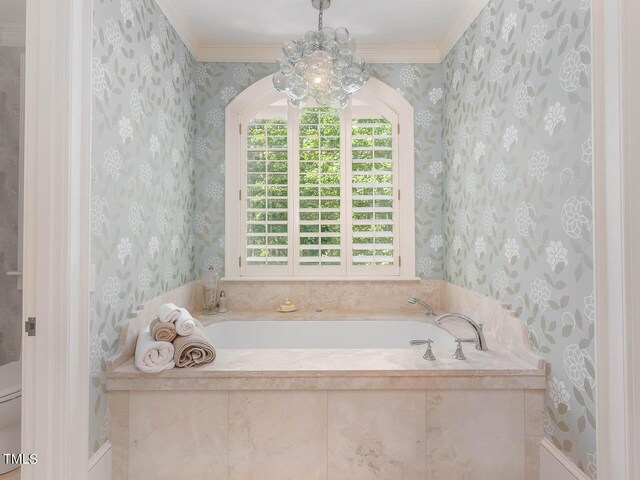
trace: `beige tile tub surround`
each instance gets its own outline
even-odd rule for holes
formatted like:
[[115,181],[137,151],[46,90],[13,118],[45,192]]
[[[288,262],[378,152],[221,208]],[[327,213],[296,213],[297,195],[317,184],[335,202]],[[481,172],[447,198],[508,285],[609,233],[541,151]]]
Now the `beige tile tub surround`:
[[[227,432],[228,394],[224,392],[188,392],[131,392],[129,399],[129,478],[134,479],[174,480],[180,478],[195,480],[227,477]],[[176,472],[176,465],[180,465],[179,472]]]
[[229,392],[229,475],[228,480],[263,479],[294,480],[323,480],[327,478],[327,391],[264,391],[238,392]]
[[532,349],[528,330],[524,322],[517,318],[511,310],[511,306],[503,304],[498,300],[444,281],[439,281],[439,297],[443,311],[464,313],[470,316],[478,323],[483,323],[485,336],[490,346],[510,351],[529,361],[537,361],[541,358],[534,354]]
[[[479,323],[483,323],[485,333],[490,349],[508,351],[530,363],[540,366],[541,358],[533,354],[526,326],[507,307],[496,300],[441,280],[389,281],[372,282],[367,281],[314,282],[308,281],[220,281],[220,288],[226,291],[229,313],[199,318],[206,324],[213,322],[232,320],[274,320],[295,318],[302,320],[368,319],[383,320],[425,319],[422,306],[409,304],[406,299],[412,295],[426,300],[439,312],[456,312],[468,315]],[[157,307],[170,301],[197,314],[202,308],[202,289],[199,281],[192,281],[185,285],[155,298],[140,306],[123,326],[117,351],[106,363],[108,372],[115,370],[133,355],[138,332],[153,321]],[[454,336],[471,336],[471,330],[467,325],[454,321],[443,326]],[[291,298],[300,309],[292,314],[279,314],[274,310],[287,298]]]
[[109,430],[108,435],[112,448],[112,480],[125,479],[129,478],[128,472],[129,460],[129,400],[130,395],[128,391],[109,391],[108,396]]
[[328,406],[328,432],[329,478],[336,480],[364,480],[374,478],[381,478],[411,480],[425,479],[427,471],[427,458],[425,454],[427,442],[426,417],[426,396],[424,391],[344,391],[330,392]]
[[[525,326],[498,302],[440,281],[392,282],[221,282],[229,300],[230,313],[204,318],[204,322],[293,318],[273,312],[276,306],[288,296],[300,307],[296,320],[348,319],[409,320],[424,319],[422,308],[406,303],[406,297],[416,295],[430,302],[437,311],[459,311],[484,324],[490,352],[480,352],[465,343],[466,362],[451,359],[452,346],[435,346],[437,362],[424,362],[421,348],[342,350],[219,350],[216,361],[203,367],[144,376],[131,363],[138,330],[152,321],[158,305],[170,301],[198,311],[200,291],[199,282],[193,282],[142,305],[122,330],[118,352],[107,361],[113,479],[178,478],[222,480],[347,479],[419,479],[434,480],[500,478],[512,480],[539,480],[538,446],[543,436],[543,396],[545,381],[543,362],[531,351]],[[453,322],[446,327],[454,335],[471,336],[467,325]]]
[[540,444],[541,440],[544,436],[544,390],[524,390],[524,404],[525,466],[526,479],[540,479]]
[[111,426],[110,439],[113,446],[113,480],[139,479],[276,480],[322,479],[333,480],[431,480],[472,479],[539,480],[538,451],[529,449],[529,442],[541,440],[541,403],[533,409],[527,395],[534,395],[536,403],[543,391],[507,390],[444,390],[305,391],[191,392],[115,392],[120,416],[128,419]]
[[427,391],[427,479],[463,479],[484,480],[507,479],[512,480],[523,479],[525,468],[524,423],[524,391],[520,390],[494,391]]
[[228,281],[222,280],[219,287],[225,290],[229,309],[237,311],[271,311],[279,307],[289,297],[301,311],[315,311],[319,309],[334,311],[356,312],[361,311],[394,311],[401,310],[415,312],[425,312],[422,307],[409,304],[406,298],[413,296],[429,301],[435,309],[440,306],[440,281],[426,280],[390,281],[271,281],[264,282],[247,281]]

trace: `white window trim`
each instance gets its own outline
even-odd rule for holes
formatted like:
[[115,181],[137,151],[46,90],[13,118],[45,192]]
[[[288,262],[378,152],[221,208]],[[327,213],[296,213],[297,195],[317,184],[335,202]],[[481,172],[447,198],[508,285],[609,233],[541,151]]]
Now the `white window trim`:
[[[225,278],[236,280],[328,280],[415,280],[415,213],[414,190],[414,115],[413,106],[397,91],[380,80],[372,78],[366,83],[358,94],[374,98],[395,112],[398,118],[398,125],[402,126],[398,134],[398,187],[401,194],[399,209],[399,255],[401,259],[399,275],[374,275],[369,274],[337,276],[333,273],[326,276],[295,276],[288,274],[280,276],[268,276],[248,275],[243,271],[240,261],[243,257],[242,232],[243,224],[240,220],[242,213],[242,203],[247,194],[241,193],[243,164],[240,160],[243,154],[242,129],[246,130],[246,125],[242,125],[242,119],[258,112],[263,106],[283,98],[283,94],[275,90],[272,81],[273,75],[269,75],[250,86],[237,96],[227,107],[225,114]],[[291,261],[296,260],[292,254]]]

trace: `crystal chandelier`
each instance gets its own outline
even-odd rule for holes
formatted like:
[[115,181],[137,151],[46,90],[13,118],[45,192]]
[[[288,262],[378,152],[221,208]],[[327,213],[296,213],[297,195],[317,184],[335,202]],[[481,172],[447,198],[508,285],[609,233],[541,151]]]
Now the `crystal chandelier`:
[[339,109],[343,108],[349,103],[349,95],[356,93],[370,77],[370,69],[360,55],[355,53],[356,43],[345,27],[334,29],[330,27],[323,27],[323,11],[330,6],[331,0],[312,0],[313,7],[319,10],[318,31],[308,31],[301,39],[286,41],[282,48],[284,56],[279,60],[280,70],[273,76],[273,83],[276,89],[286,93],[289,103],[295,107],[305,104],[309,99],[313,99],[320,105],[333,107]]

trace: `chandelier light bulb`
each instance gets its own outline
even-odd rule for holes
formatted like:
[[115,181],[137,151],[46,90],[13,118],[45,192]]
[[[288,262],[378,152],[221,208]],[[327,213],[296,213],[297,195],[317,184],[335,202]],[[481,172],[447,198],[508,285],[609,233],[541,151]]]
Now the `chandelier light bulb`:
[[312,0],[312,5],[319,10],[319,23],[317,31],[308,31],[299,40],[288,40],[282,47],[283,56],[279,61],[280,71],[273,76],[274,87],[287,95],[289,103],[295,107],[302,105],[309,99],[315,100],[318,104],[340,109],[349,104],[349,95],[356,93],[370,77],[370,68],[356,52],[356,43],[345,27],[334,28],[322,26],[323,11],[330,6],[330,0]]

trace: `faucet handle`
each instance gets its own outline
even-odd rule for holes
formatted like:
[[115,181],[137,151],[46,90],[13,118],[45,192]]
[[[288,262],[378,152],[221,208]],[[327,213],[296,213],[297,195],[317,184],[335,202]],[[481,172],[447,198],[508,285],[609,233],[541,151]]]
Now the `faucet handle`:
[[457,346],[454,354],[453,357],[458,360],[466,360],[466,357],[462,349],[462,345],[463,339],[459,338],[456,338],[455,343],[456,341]]
[[433,353],[432,349],[432,345],[434,342],[430,339],[428,339],[425,343],[427,344],[427,348],[423,356],[424,359],[430,361],[435,361],[436,359],[435,355]]
[[428,344],[426,343],[432,340],[411,340],[410,343],[410,345],[421,345]]

